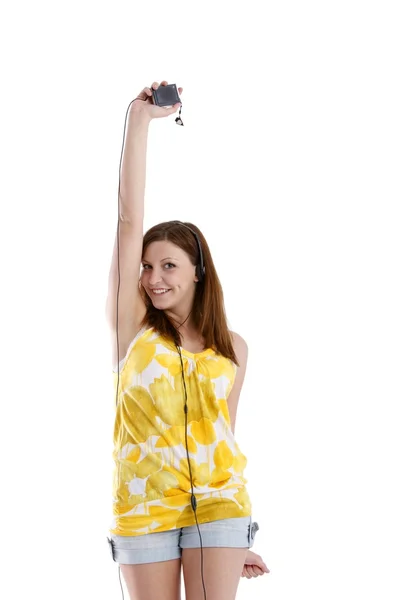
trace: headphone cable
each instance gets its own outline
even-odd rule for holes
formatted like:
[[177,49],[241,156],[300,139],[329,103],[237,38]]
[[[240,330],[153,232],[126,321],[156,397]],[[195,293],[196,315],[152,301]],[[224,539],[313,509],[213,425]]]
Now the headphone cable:
[[[120,266],[119,243],[120,206],[120,197],[121,169],[124,145],[125,138],[126,124],[129,111],[131,104],[138,98],[134,98],[129,105],[126,113],[123,136],[123,141],[120,160],[119,171],[118,200],[117,242],[118,285],[117,289],[116,310],[116,332],[117,354],[117,371],[116,402],[116,410],[118,403],[118,395],[120,368],[119,353],[118,318],[118,304],[120,285]],[[191,500],[191,504],[195,517],[200,540],[201,552],[201,573],[205,600],[207,600],[204,578],[203,565],[203,550],[202,539],[197,518],[197,501],[194,492],[193,480],[189,456],[187,437],[187,415],[188,411],[187,402],[187,394],[183,363],[180,347],[176,345],[180,357],[182,377],[185,394],[185,403],[184,407],[185,417],[185,437],[188,463],[192,490]],[[205,270],[203,262],[202,252],[200,242],[196,233],[190,228],[185,225],[195,235],[199,250],[200,260],[199,271],[204,275]],[[118,563],[119,580],[122,592],[122,598],[124,599],[123,587],[121,581],[120,564]],[[184,124],[175,119],[178,124]]]

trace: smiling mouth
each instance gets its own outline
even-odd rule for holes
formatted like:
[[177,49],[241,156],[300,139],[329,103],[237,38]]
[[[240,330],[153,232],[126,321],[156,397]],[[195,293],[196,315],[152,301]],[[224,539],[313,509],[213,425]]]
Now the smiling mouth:
[[157,290],[150,290],[153,295],[158,296],[164,295],[170,291],[169,289],[163,289],[159,291]]

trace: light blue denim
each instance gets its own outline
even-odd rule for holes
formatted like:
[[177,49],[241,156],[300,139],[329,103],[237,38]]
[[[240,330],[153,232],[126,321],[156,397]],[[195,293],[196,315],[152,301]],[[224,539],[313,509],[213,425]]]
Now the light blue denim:
[[[110,534],[111,538],[107,537],[111,555],[114,561],[121,564],[144,564],[171,560],[180,558],[182,549],[187,548],[201,548],[199,533],[196,524],[195,525],[162,532],[146,534],[138,536],[121,536]],[[258,523],[253,521],[251,516],[246,517],[230,518],[199,524],[203,548],[212,547],[249,548],[253,547],[255,535],[259,528]]]

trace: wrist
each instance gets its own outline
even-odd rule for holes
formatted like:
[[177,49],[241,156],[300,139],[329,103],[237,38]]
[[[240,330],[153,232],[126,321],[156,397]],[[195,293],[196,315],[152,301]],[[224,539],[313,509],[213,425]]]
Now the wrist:
[[151,119],[143,108],[140,102],[134,102],[131,106],[129,112],[129,122],[130,126],[139,129],[144,130],[148,129]]

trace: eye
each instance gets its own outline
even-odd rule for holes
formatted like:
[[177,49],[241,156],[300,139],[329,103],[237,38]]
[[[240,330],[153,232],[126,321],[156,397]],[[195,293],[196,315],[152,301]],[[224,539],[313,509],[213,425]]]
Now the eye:
[[146,264],[141,266],[143,267],[143,270],[148,270],[145,268],[151,266]]
[[176,266],[172,263],[167,263],[163,266],[171,265],[171,267],[175,267]]

